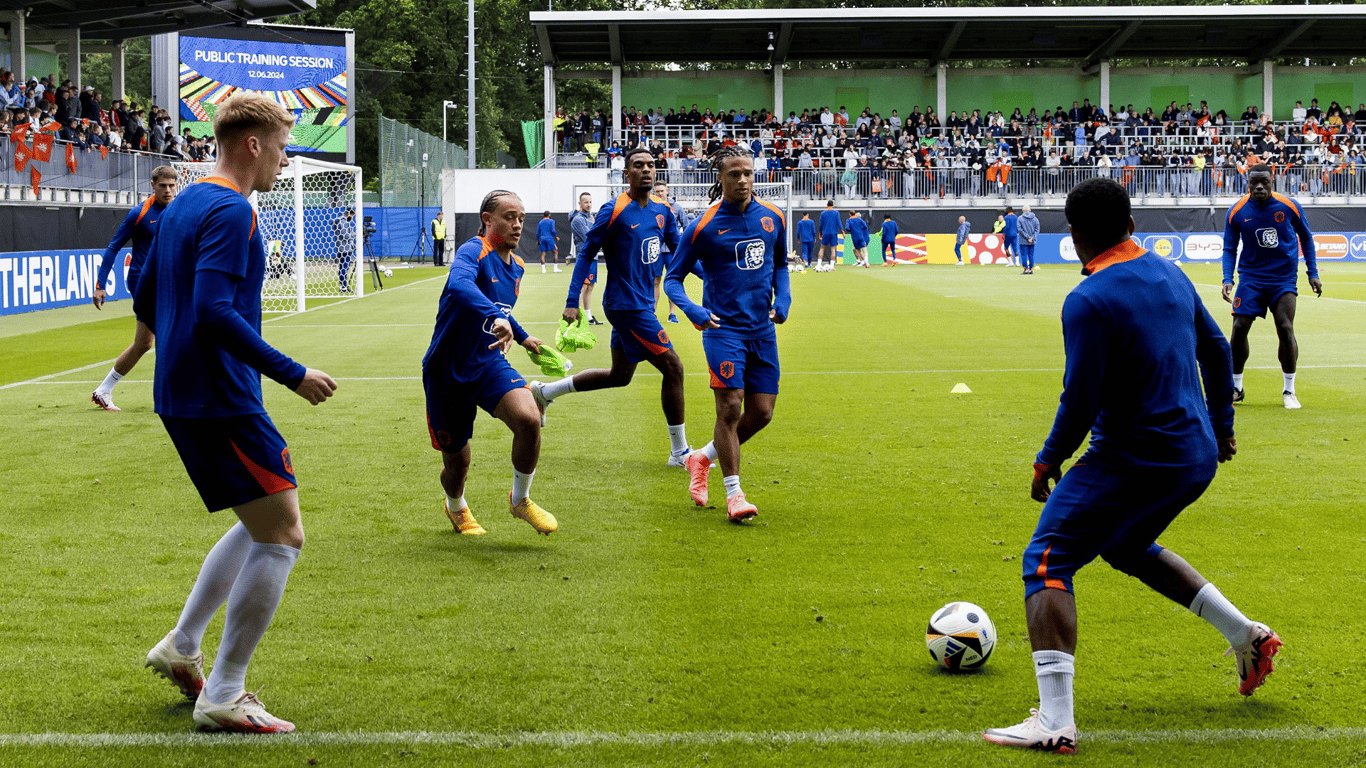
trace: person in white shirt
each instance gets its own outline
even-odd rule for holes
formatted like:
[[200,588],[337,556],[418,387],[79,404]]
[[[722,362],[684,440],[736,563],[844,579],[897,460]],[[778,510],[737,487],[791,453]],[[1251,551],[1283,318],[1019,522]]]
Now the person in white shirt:
[[1296,101],[1294,109],[1292,111],[1292,120],[1297,124],[1302,124],[1306,121],[1307,112],[1301,101]]
[[834,116],[831,112],[828,107],[822,107],[820,118],[820,123],[827,128],[832,128],[834,124]]

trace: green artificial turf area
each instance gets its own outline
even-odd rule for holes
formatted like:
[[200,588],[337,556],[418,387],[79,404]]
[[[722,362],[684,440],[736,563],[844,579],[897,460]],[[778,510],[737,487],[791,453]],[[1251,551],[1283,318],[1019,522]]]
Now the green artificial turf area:
[[[547,539],[507,514],[510,436],[501,422],[479,415],[467,498],[489,535],[457,537],[441,512],[440,461],[426,434],[420,364],[431,334],[442,273],[430,268],[397,271],[379,294],[265,322],[266,340],[340,381],[337,397],[317,407],[266,380],[266,406],[292,448],[308,542],[247,680],[274,713],[299,725],[296,736],[231,738],[193,734],[189,704],[142,665],[145,652],[173,626],[205,553],[231,522],[228,513],[206,514],[151,406],[152,356],[114,391],[122,413],[96,411],[88,395],[133,334],[128,310],[0,319],[0,709],[0,765],[602,765],[1032,765],[1045,758],[983,743],[979,731],[1022,721],[1037,698],[1023,616],[1020,556],[1041,508],[1027,497],[1032,461],[1054,418],[1063,363],[1058,313],[1065,293],[1081,279],[1075,266],[1043,266],[1031,277],[1006,268],[898,267],[794,275],[792,319],[777,330],[784,374],[774,422],[743,449],[742,482],[761,513],[750,526],[727,525],[723,508],[693,506],[683,470],[669,468],[657,373],[644,366],[630,388],[565,396],[551,406],[532,497],[558,517],[561,529]],[[1099,562],[1077,577],[1080,636],[1075,690],[1081,752],[1072,761],[1088,765],[1359,765],[1366,761],[1362,584],[1365,543],[1361,465],[1366,385],[1366,267],[1325,265],[1325,298],[1300,297],[1300,411],[1282,409],[1272,325],[1254,325],[1245,400],[1237,409],[1238,455],[1163,537],[1250,616],[1275,628],[1287,644],[1266,687],[1244,699],[1221,635],[1201,620]],[[988,609],[1002,638],[988,666],[973,675],[939,673],[923,646],[930,613],[951,600],[970,600]],[[714,414],[699,334],[687,324],[667,325],[685,366],[690,443],[709,440]],[[527,273],[515,314],[533,335],[552,339],[570,275]],[[1185,267],[1226,330],[1217,265]],[[608,364],[607,326],[594,350],[573,355],[576,371]],[[209,663],[221,630],[221,613],[205,636]],[[523,351],[512,352],[517,369],[537,377]],[[723,501],[719,473],[712,472],[712,500]]]

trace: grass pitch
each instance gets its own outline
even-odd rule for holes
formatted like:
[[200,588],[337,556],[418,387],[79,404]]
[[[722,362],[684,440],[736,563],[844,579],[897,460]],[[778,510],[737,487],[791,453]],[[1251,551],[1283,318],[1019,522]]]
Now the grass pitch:
[[[1058,314],[1064,294],[1081,279],[1074,266],[1044,266],[1030,278],[1004,268],[920,267],[794,274],[792,319],[778,330],[784,375],[774,423],[743,449],[742,481],[761,513],[752,526],[727,525],[723,508],[694,508],[683,471],[664,467],[668,449],[655,372],[645,365],[630,388],[569,396],[551,406],[533,497],[560,519],[561,531],[545,539],[505,513],[510,476],[507,429],[483,414],[476,425],[468,497],[488,536],[459,538],[440,513],[439,458],[427,439],[419,373],[441,284],[435,269],[397,272],[380,294],[266,322],[268,341],[340,381],[338,396],[318,408],[266,380],[267,406],[292,448],[308,540],[274,624],[259,649],[247,684],[301,732],[289,738],[210,737],[191,732],[190,705],[142,666],[144,652],[173,625],[204,555],[232,518],[205,514],[151,405],[152,356],[115,390],[122,414],[97,411],[87,397],[133,334],[127,303],[0,319],[0,597],[0,765],[550,765],[902,765],[922,761],[1030,765],[1043,758],[981,743],[979,730],[1019,722],[1037,699],[1023,620],[1019,558],[1040,510],[1028,497],[1031,460],[1053,421],[1063,364]],[[1188,559],[1249,615],[1276,628],[1287,644],[1267,685],[1250,699],[1237,696],[1234,668],[1215,629],[1099,562],[1077,578],[1081,639],[1076,687],[1081,763],[1093,765],[1359,765],[1366,761],[1361,602],[1363,534],[1361,447],[1366,440],[1366,268],[1324,265],[1325,298],[1300,297],[1300,412],[1283,410],[1272,326],[1258,322],[1237,426],[1240,454],[1161,540]],[[923,629],[933,609],[960,598],[988,609],[1002,637],[990,664],[975,675],[940,674],[923,647]],[[687,325],[667,326],[685,364],[691,444],[708,441],[714,413],[698,334]],[[533,335],[551,339],[570,276],[538,274],[531,268],[515,313]],[[1227,330],[1216,265],[1186,268]],[[606,327],[595,350],[574,355],[575,371],[608,363]],[[205,636],[211,662],[222,613]],[[522,351],[512,352],[518,369],[537,377]]]

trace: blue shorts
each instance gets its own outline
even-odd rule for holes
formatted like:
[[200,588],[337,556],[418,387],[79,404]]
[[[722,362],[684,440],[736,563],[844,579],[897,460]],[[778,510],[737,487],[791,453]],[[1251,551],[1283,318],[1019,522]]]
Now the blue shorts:
[[866,248],[869,244],[870,240],[854,240],[852,246],[855,249],[862,249]]
[[839,235],[826,234],[821,236],[821,246],[836,246],[838,243]]
[[1018,254],[1018,236],[1003,235],[1003,251]]
[[800,246],[800,254],[803,261],[810,261],[815,244],[814,241],[801,241]]
[[668,258],[672,255],[667,251],[661,251],[659,258],[651,265],[653,275],[655,279],[662,277],[666,270]]
[[1245,281],[1238,283],[1234,294],[1232,314],[1237,315],[1250,315],[1262,318],[1266,317],[1268,310],[1284,295],[1288,293],[1297,294],[1297,283],[1293,280],[1289,282],[1271,283],[1260,283]]
[[598,270],[598,262],[595,256],[591,262],[590,271],[582,287],[591,287],[597,282]]
[[748,393],[779,394],[780,370],[776,337],[761,339],[743,339],[728,335],[720,335],[707,330],[703,335],[703,345],[713,389],[743,389]]
[[192,481],[209,512],[235,507],[297,486],[287,445],[266,413],[231,417],[207,418],[160,417]]
[[1208,467],[1174,468],[1130,468],[1122,471],[1086,463],[1084,457],[1063,476],[1050,495],[1022,559],[1026,598],[1047,587],[1071,592],[1074,573],[1099,555],[1120,572],[1131,572],[1134,563],[1159,554],[1163,549],[1154,542],[1184,508],[1196,501],[1212,481],[1217,464],[1212,461]]
[[672,344],[654,312],[647,310],[613,310],[605,309],[604,313],[612,328],[610,348],[621,349],[631,363],[638,363],[664,354],[672,349]]
[[551,239],[541,239],[538,241],[539,245],[539,250],[542,252],[553,252],[557,251],[557,245],[555,241]]
[[499,358],[484,367],[470,382],[456,382],[440,377],[430,377],[424,372],[424,386],[428,426],[433,448],[446,453],[457,453],[464,447],[472,435],[477,408],[481,408],[491,415],[508,392],[527,387],[527,381],[503,358]]

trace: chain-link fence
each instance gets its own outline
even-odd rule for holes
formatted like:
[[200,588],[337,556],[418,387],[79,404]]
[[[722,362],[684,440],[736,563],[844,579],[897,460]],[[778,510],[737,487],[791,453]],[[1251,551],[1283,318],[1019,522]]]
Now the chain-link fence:
[[438,206],[441,194],[440,175],[443,168],[467,168],[467,154],[464,148],[401,123],[381,116],[379,135],[379,163],[381,203],[386,208],[395,207]]

